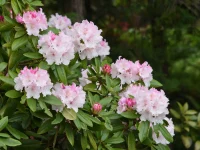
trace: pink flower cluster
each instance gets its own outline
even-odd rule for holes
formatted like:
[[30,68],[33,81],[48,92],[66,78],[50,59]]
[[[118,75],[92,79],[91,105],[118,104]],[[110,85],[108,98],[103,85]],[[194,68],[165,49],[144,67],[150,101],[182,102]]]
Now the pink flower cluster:
[[82,23],[75,23],[73,27],[75,41],[76,45],[76,49],[79,53],[79,55],[82,60],[86,58],[90,60],[91,59],[98,56],[105,56],[109,54],[110,47],[109,47],[107,42],[102,40],[104,38],[100,35],[102,31],[103,30],[98,30],[98,27],[92,22],[88,22],[87,20],[83,20]]
[[[158,144],[160,143],[161,144],[165,145],[169,144],[169,140],[168,142],[159,130],[159,134],[158,137],[154,131],[152,135],[154,141]],[[166,120],[168,124],[168,126],[166,126],[166,128],[173,138],[174,134],[174,125],[171,119],[170,119],[166,117],[164,120]]]
[[40,11],[28,11],[24,13],[22,17],[19,15],[16,16],[16,21],[22,24],[25,24],[25,26],[27,29],[27,31],[28,35],[32,35],[37,36],[39,35],[40,30],[46,30],[48,26],[46,17],[41,8]]
[[119,58],[116,62],[111,65],[111,74],[113,78],[118,77],[116,78],[120,78],[121,82],[121,84],[125,84],[125,83],[129,84],[133,82],[133,83],[141,79],[142,79],[146,86],[148,87],[150,84],[151,79],[152,81],[152,74],[151,74],[153,70],[152,70],[151,66],[149,66],[147,62],[145,62],[142,64],[139,63],[139,61],[137,61],[134,63],[131,61],[127,60],[123,58],[124,59]]
[[50,91],[53,86],[49,77],[49,75],[46,70],[45,70],[38,68],[33,69],[29,69],[26,67],[24,67],[24,68],[14,80],[15,84],[15,89],[19,91],[21,91],[24,89],[26,93],[26,97],[29,98],[34,97],[32,98],[39,99],[41,93],[44,95],[42,96],[50,95],[51,93],[51,91]]
[[[159,91],[153,88],[149,89],[147,87],[134,85],[130,85],[123,93],[121,93],[122,98],[128,98],[131,96],[133,96],[136,102],[135,108],[137,112],[141,115],[140,118],[140,120],[145,121],[147,120],[153,123],[162,123],[165,116],[169,113],[167,108],[168,106],[168,99],[165,95],[164,91]],[[119,106],[117,107],[122,107],[124,106],[120,103],[118,103]],[[122,110],[124,111],[123,108]],[[120,112],[121,114],[121,111]]]
[[54,85],[52,92],[52,94],[59,98],[63,104],[64,105],[60,107],[62,108],[57,108],[53,107],[51,108],[57,111],[62,111],[63,107],[71,108],[76,112],[78,112],[78,108],[83,108],[83,106],[85,102],[86,97],[86,93],[83,90],[81,86],[77,86],[74,84],[67,86],[61,83],[58,83]]
[[136,104],[136,101],[134,99],[130,98],[127,98],[123,97],[119,100],[117,110],[117,113],[121,114],[120,113],[124,112],[129,109],[133,109]]
[[65,16],[62,16],[57,13],[55,15],[51,15],[51,18],[50,18],[48,23],[49,27],[54,27],[61,30],[62,31],[67,30],[65,29],[69,27],[67,26],[71,26],[71,20]]
[[58,65],[61,64],[63,64],[68,65],[71,59],[72,60],[74,57],[74,46],[73,39],[69,36],[66,35],[62,32],[59,33],[59,35],[57,35],[50,31],[49,33],[45,35],[41,35],[38,42],[39,52],[40,53],[41,53],[48,63],[50,65],[54,63]]

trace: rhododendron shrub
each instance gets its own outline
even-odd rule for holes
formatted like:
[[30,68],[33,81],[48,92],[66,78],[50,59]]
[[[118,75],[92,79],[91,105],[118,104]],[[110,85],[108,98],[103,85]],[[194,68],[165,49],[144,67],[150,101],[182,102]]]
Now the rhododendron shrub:
[[11,147],[22,150],[33,149],[57,149],[62,150],[81,149],[108,150],[127,149],[131,150],[147,148],[148,147],[154,150],[169,149],[168,144],[173,141],[174,131],[174,126],[172,120],[167,116],[169,112],[168,109],[169,101],[163,90],[154,89],[162,85],[154,79],[152,74],[153,70],[148,62],[133,61],[120,57],[114,62],[108,56],[110,53],[109,43],[101,36],[102,31],[93,22],[86,20],[79,22],[72,23],[68,17],[57,14],[53,14],[48,20],[41,7],[34,10],[34,6],[42,6],[41,1],[18,1],[12,0],[5,3],[1,2],[2,10],[2,18],[4,18],[0,23],[1,40],[0,61],[0,147],[3,149],[11,149]]

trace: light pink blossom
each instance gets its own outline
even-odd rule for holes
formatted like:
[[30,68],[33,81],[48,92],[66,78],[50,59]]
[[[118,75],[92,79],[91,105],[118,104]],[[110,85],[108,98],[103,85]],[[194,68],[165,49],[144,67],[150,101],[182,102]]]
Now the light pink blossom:
[[24,22],[22,17],[19,13],[16,17],[16,21],[21,24],[25,23]]
[[21,91],[24,89],[26,93],[26,97],[29,98],[34,97],[32,98],[39,99],[41,93],[43,96],[50,95],[51,93],[51,91],[50,91],[53,86],[49,77],[49,75],[46,70],[45,70],[38,68],[33,69],[29,69],[26,67],[24,67],[24,68],[18,75],[14,80],[15,84],[15,89],[19,91]]
[[[56,83],[58,84],[55,84],[53,88],[52,93],[54,95],[58,98],[60,99],[63,104],[64,107],[71,108],[76,112],[78,112],[78,108],[83,108],[83,106],[85,102],[86,94],[83,90],[81,86],[77,86],[73,83],[72,85],[66,86],[65,85],[61,83]],[[59,107],[58,111],[63,109],[61,109]]]
[[23,14],[22,18],[26,28],[27,28],[27,31],[28,35],[32,35],[37,36],[39,35],[40,29],[42,31],[47,29],[48,25],[47,26],[47,21],[46,17],[41,8],[40,7],[40,11],[28,11]]

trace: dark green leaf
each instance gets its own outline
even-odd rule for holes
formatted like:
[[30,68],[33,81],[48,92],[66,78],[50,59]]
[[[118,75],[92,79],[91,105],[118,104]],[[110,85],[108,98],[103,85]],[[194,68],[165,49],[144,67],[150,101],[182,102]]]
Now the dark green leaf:
[[72,127],[68,124],[66,124],[66,135],[68,139],[68,140],[73,147],[74,145],[74,135]]
[[87,132],[89,140],[94,150],[97,150],[97,146],[96,141],[95,141],[93,136],[91,132],[87,131],[89,132]]
[[103,106],[103,107],[108,105],[109,103],[110,105],[111,100],[112,102],[113,97],[106,97],[102,99],[98,102]]
[[0,133],[0,137],[4,137],[8,138],[11,137],[9,134],[5,133]]
[[43,57],[42,56],[40,53],[34,52],[30,52],[22,54],[26,57],[34,59],[38,59]]
[[81,142],[82,150],[86,150],[88,143],[87,142],[87,138],[83,135],[81,135]]
[[93,126],[93,124],[89,117],[83,112],[80,110],[79,110],[77,114],[78,118],[87,125],[91,127]]
[[0,6],[4,5],[6,2],[6,0],[0,0]]
[[6,91],[5,95],[10,98],[17,98],[22,96],[23,95],[19,92],[15,90],[11,90],[7,92]]
[[22,144],[21,143],[21,142],[12,138],[0,138],[0,142],[1,142],[8,146],[14,147]]
[[28,136],[21,132],[17,130],[9,125],[6,126],[8,127],[6,127],[9,132],[16,138],[19,139],[23,138],[24,139],[28,139]]
[[62,83],[67,84],[67,76],[65,70],[64,65],[58,65],[60,66],[56,66],[56,70],[59,78]]
[[7,126],[8,122],[8,117],[7,116],[3,118],[0,120],[0,131],[1,131]]
[[62,123],[63,117],[61,113],[57,113],[56,116],[56,117],[52,122],[52,124],[59,124],[61,121]]
[[150,82],[150,87],[158,88],[159,87],[163,86],[161,83],[154,79]]
[[163,125],[159,124],[158,127],[159,131],[160,131],[167,141],[172,142],[173,142],[173,138],[169,132],[168,131]]
[[44,121],[39,128],[37,132],[37,134],[43,134],[47,132],[53,128],[53,125],[51,124],[52,120],[50,119],[45,121]]
[[96,84],[92,83],[90,83],[84,86],[84,90],[93,92],[93,90],[94,92],[96,88]]
[[66,119],[71,120],[75,120],[77,116],[75,111],[73,109],[69,109],[65,107],[62,112],[63,115]]
[[34,1],[30,3],[30,5],[35,6],[43,6],[42,2],[40,1]]
[[114,137],[107,139],[105,142],[109,144],[118,144],[124,142],[124,139],[120,137]]
[[34,112],[36,111],[36,100],[32,98],[28,99],[27,98],[27,103],[30,109]]
[[15,37],[13,38],[18,38],[24,36],[22,35],[26,34],[26,31],[24,30],[19,30],[21,31],[17,31],[15,34]]
[[16,0],[11,0],[11,5],[15,14],[16,15],[20,13],[20,10]]
[[25,45],[28,41],[28,39],[26,35],[23,36],[14,40],[11,47],[13,51],[14,51]]
[[136,145],[135,140],[136,142],[134,134],[132,133],[134,132],[130,132],[128,135],[128,150],[136,150]]
[[62,105],[62,104],[61,100],[56,97],[52,95],[48,95],[45,97],[43,97],[38,100],[40,100],[44,101],[46,103],[53,105],[58,105],[58,106]]
[[120,114],[120,115],[126,118],[130,119],[134,119],[139,117],[138,114],[137,115],[135,111],[127,111]]
[[3,82],[8,84],[14,86],[15,84],[13,79],[8,77],[0,76],[0,80],[3,81]]
[[0,72],[1,72],[7,67],[7,63],[5,62],[1,62],[0,65]]
[[142,143],[147,137],[148,137],[150,124],[148,121],[143,121],[139,123],[139,128],[138,126],[139,134],[139,138]]

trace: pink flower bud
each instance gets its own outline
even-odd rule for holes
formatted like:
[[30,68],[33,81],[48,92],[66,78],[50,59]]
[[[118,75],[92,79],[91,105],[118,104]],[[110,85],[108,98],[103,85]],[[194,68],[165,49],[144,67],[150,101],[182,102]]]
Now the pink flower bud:
[[111,66],[107,64],[103,66],[103,71],[104,73],[109,74],[111,73]]
[[126,102],[128,108],[132,108],[136,103],[136,101],[135,100],[131,98],[127,98],[126,101]]
[[0,22],[3,22],[4,21],[4,17],[2,16],[0,16]]
[[16,21],[21,24],[25,23],[24,22],[22,17],[19,13],[16,17]]
[[93,113],[96,114],[98,114],[102,109],[102,105],[100,103],[96,103],[94,104],[92,110],[93,108]]

